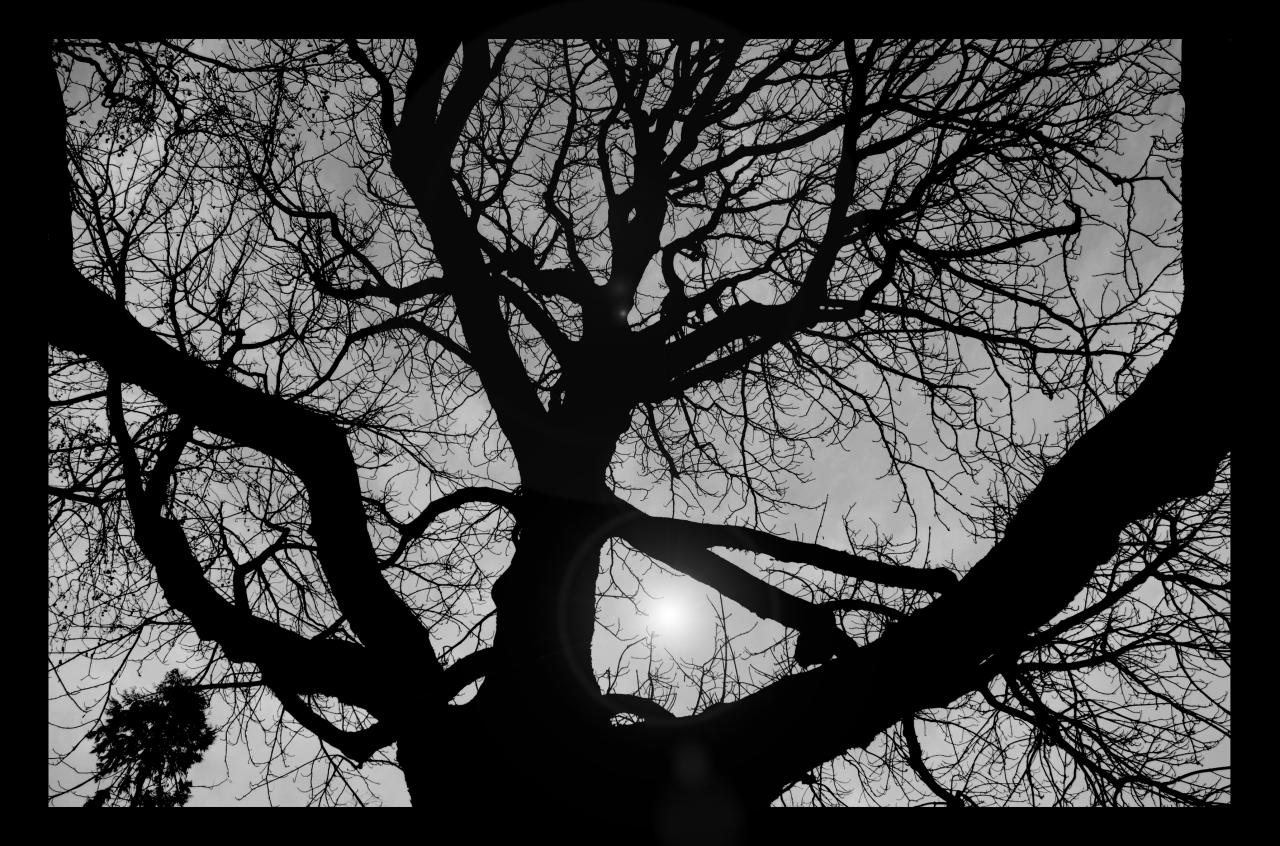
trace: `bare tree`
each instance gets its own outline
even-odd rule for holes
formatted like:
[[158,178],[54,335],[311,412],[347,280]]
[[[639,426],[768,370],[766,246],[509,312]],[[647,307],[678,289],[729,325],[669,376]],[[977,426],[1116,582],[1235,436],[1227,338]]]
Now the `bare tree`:
[[[45,288],[58,307],[50,334],[50,672],[76,702],[103,702],[113,680],[91,690],[65,678],[73,665],[183,660],[235,707],[232,721],[317,737],[313,801],[369,801],[358,767],[370,759],[400,766],[414,803],[452,810],[521,803],[633,811],[665,831],[690,819],[727,825],[755,806],[838,802],[1204,804],[1227,801],[1228,770],[1203,759],[1229,733],[1228,433],[1220,407],[1188,398],[1187,384],[1211,384],[1225,348],[1227,289],[1182,273],[1180,44],[1159,41],[781,40],[168,41],[148,44],[59,40],[46,172],[65,182],[68,203],[47,225],[58,268]],[[644,589],[661,573],[681,573],[709,589],[719,622],[711,657],[680,657],[624,635],[617,608],[645,609]],[[825,469],[844,464],[895,484],[897,500],[848,510],[840,541],[822,541]],[[881,532],[872,521],[898,508],[907,531]]]

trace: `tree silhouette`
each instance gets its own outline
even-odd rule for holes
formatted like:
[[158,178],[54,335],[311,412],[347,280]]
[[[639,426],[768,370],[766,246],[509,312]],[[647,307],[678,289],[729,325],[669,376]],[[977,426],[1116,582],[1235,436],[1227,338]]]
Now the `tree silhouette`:
[[[1228,770],[1204,756],[1229,734],[1228,415],[1188,396],[1188,385],[1212,385],[1228,347],[1228,287],[1182,272],[1180,47],[1173,42],[1041,40],[424,40],[57,42],[46,171],[65,179],[67,201],[48,222],[50,254],[67,259],[50,278],[50,533],[52,666],[177,655],[226,692],[235,723],[316,737],[313,802],[368,802],[361,763],[394,762],[415,804],[459,812],[515,804],[633,812],[670,840],[697,825],[729,832],[750,809],[775,803],[1204,804],[1227,801]],[[716,610],[711,655],[682,656],[629,629],[659,579],[701,584]],[[838,475],[880,500],[855,506],[829,486]],[[848,506],[834,539],[826,506]]]
[[121,701],[110,701],[102,724],[88,733],[98,760],[96,775],[99,782],[109,780],[108,786],[98,789],[85,805],[101,807],[110,804],[138,807],[172,807],[185,805],[191,794],[191,784],[185,777],[215,739],[215,732],[206,722],[206,698],[177,670],[169,671],[156,690],[149,694],[136,691],[126,692]]

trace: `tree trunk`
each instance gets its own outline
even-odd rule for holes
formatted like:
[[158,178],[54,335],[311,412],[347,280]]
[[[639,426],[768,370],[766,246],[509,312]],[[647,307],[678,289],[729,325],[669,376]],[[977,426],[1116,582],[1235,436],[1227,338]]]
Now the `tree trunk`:
[[525,489],[520,497],[515,556],[492,590],[498,614],[493,654],[480,692],[468,704],[451,709],[447,724],[435,734],[406,737],[399,742],[399,757],[414,806],[437,808],[483,824],[486,813],[519,809],[603,836],[661,844],[734,842],[721,837],[739,830],[746,807],[726,778],[718,774],[707,745],[636,743],[610,724],[615,711],[602,695],[592,667],[591,650],[600,549],[623,512],[616,500],[602,502],[599,497],[563,498]]
[[603,707],[591,662],[591,645],[595,616],[595,592],[600,552],[612,509],[605,504],[528,492],[521,496],[513,560],[492,588],[497,615],[493,662],[477,702],[497,715],[512,711],[524,714],[534,713],[551,723],[606,723],[609,715]]
[[716,768],[702,745],[687,745],[674,749],[653,745],[639,749],[619,743],[616,730],[606,737],[607,726],[561,726],[559,730],[545,730],[532,715],[491,721],[481,707],[465,706],[449,730],[437,738],[404,739],[399,743],[399,758],[414,807],[436,810],[463,826],[504,824],[526,814],[541,831],[543,820],[554,820],[555,831],[615,842],[657,844],[712,844],[737,842],[757,808],[750,807]]

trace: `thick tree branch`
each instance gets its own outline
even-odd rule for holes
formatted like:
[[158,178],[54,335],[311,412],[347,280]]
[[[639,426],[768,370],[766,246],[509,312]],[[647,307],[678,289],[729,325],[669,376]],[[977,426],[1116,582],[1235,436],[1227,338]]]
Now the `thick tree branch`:
[[497,287],[503,297],[515,306],[542,338],[558,361],[563,365],[572,361],[574,345],[542,306],[516,284],[505,278],[497,277]]
[[337,749],[358,765],[363,764],[377,751],[396,741],[396,734],[387,723],[379,722],[358,731],[345,731],[337,728],[306,705],[300,697],[274,685],[268,679],[267,684],[290,716],[319,739]]
[[646,720],[671,720],[676,719],[672,713],[652,700],[637,695],[616,693],[604,694],[604,699],[607,705],[614,710],[614,714],[623,713],[633,714]]
[[[69,189],[52,206],[46,225],[55,268],[49,275],[48,294],[58,307],[49,327],[49,343],[97,361],[113,381],[134,383],[163,401],[184,420],[183,428],[197,426],[282,460],[296,472],[307,490],[319,560],[338,605],[359,637],[374,651],[376,664],[419,667],[429,685],[439,678],[440,667],[424,627],[379,574],[364,515],[355,464],[343,433],[325,418],[301,406],[261,394],[181,354],[140,325],[125,308],[85,279],[72,264]],[[214,637],[232,652],[246,647],[245,628],[231,623],[236,619],[219,610],[221,601],[192,558],[180,525],[150,513],[155,505],[138,498],[135,519],[141,514],[141,531],[152,548],[147,557],[154,562],[170,557],[185,563],[168,571],[177,608],[189,603],[194,619],[205,620],[204,637]],[[55,71],[54,96],[47,101],[50,115],[47,162],[56,184],[70,188],[64,133],[65,117]],[[137,498],[145,496],[135,458],[131,471]],[[277,644],[306,642],[293,635]],[[177,460],[176,454],[161,460],[162,467]],[[258,620],[247,627],[270,625]]]
[[217,642],[230,661],[249,661],[297,689],[334,695],[378,713],[387,713],[390,704],[385,680],[368,659],[368,649],[352,643],[311,641],[267,621],[253,616],[225,601],[204,577],[203,568],[192,552],[180,522],[161,517],[161,502],[145,490],[140,465],[123,414],[119,380],[112,378],[107,393],[109,430],[121,454],[127,497],[133,519],[134,540],[155,569],[157,580],[169,604],[190,619],[199,637]]
[[868,646],[806,674],[791,677],[704,716],[625,728],[639,745],[673,741],[680,736],[712,736],[733,773],[750,773],[741,779],[742,790],[766,800],[810,770],[851,747],[863,745],[907,714],[944,705],[981,685],[993,670],[982,665],[987,656],[1008,650],[1066,606],[1116,550],[1121,529],[1173,499],[1203,493],[1212,485],[1217,466],[1230,449],[1230,417],[1210,404],[1187,404],[1184,385],[1209,382],[1229,355],[1230,295],[1221,283],[1187,286],[1180,330],[1166,354],[1135,392],[1073,445],[1021,505],[1001,539],[955,588]]
[[725,547],[767,555],[780,561],[808,564],[834,573],[889,586],[923,590],[940,593],[953,587],[958,580],[954,573],[945,569],[922,569],[883,562],[816,544],[778,537],[758,529],[733,526],[701,524],[692,521],[660,517],[645,517],[651,524],[650,532],[668,537],[672,542],[700,548]]
[[495,666],[495,654],[492,648],[482,648],[468,654],[446,668],[444,672],[443,686],[447,696],[451,698],[457,695],[462,689],[484,677]]
[[50,343],[87,356],[100,364],[114,379],[139,385],[165,402],[167,406],[200,427],[281,459],[297,473],[308,492],[319,559],[339,606],[359,637],[388,657],[422,666],[430,677],[432,664],[440,671],[424,628],[378,573],[376,557],[367,532],[354,463],[344,435],[332,423],[304,407],[256,392],[185,357],[139,325],[125,309],[93,286],[70,266],[50,280],[50,292],[59,302],[59,315],[50,328]]
[[395,95],[388,77],[378,68],[364,49],[360,47],[355,39],[346,39],[345,43],[351,55],[375,83],[378,91],[379,119],[384,132],[389,136],[393,134],[397,127],[395,116]]
[[415,518],[404,524],[396,524],[396,528],[400,531],[401,537],[396,549],[382,564],[383,569],[391,566],[400,559],[407,547],[415,540],[421,537],[429,525],[445,513],[471,503],[488,502],[514,512],[518,509],[518,498],[514,493],[495,488],[483,487],[470,487],[454,491],[433,501]]
[[399,127],[389,137],[392,169],[404,185],[432,238],[433,248],[448,277],[470,281],[457,287],[453,294],[467,346],[472,351],[475,368],[509,439],[518,447],[527,446],[531,429],[544,421],[545,413],[511,340],[505,319],[499,307],[498,291],[485,264],[479,235],[463,212],[456,193],[448,179],[451,157],[464,123],[491,80],[497,66],[491,66],[486,41],[480,40],[464,44],[462,68],[433,121],[434,103],[421,95],[406,102]]
[[[845,654],[857,647],[837,626],[830,611],[787,593],[750,574],[705,548],[706,544],[691,540],[697,537],[697,529],[690,531],[679,521],[643,516],[619,521],[614,531],[636,549],[713,588],[760,617],[774,620],[800,632],[801,638],[796,647],[796,663],[807,666],[827,660],[833,653]],[[716,536],[728,541],[727,532]]]
[[939,783],[925,763],[920,743],[914,727],[914,717],[902,721],[901,726],[902,733],[907,746],[909,763],[912,768],[931,791],[941,798],[948,807],[967,807],[968,805],[960,794],[952,792]]

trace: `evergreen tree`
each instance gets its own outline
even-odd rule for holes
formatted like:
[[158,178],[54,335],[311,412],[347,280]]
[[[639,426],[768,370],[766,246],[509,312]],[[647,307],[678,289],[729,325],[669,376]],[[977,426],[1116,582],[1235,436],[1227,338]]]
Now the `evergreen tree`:
[[154,692],[148,693],[133,690],[125,693],[122,701],[114,700],[109,703],[103,723],[89,733],[98,762],[97,778],[107,784],[85,803],[87,807],[122,806],[149,807],[181,807],[190,799],[191,784],[186,776],[191,767],[202,759],[204,751],[212,744],[215,734],[206,721],[207,698],[178,670],[170,670]]

